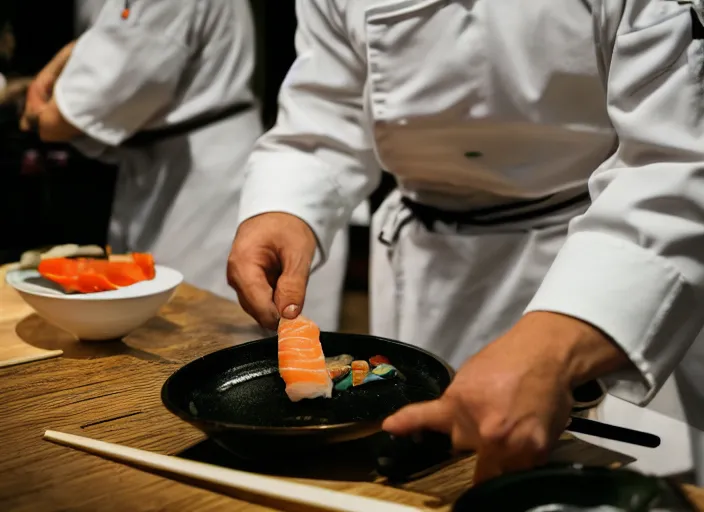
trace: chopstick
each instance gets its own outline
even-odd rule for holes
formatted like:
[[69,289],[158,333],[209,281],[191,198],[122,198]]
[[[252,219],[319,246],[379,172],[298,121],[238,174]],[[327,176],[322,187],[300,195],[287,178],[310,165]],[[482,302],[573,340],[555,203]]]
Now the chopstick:
[[238,490],[287,502],[310,506],[320,509],[333,511],[350,512],[420,512],[419,508],[366,497],[358,496],[309,485],[285,481],[281,479],[222,467],[142,450],[71,434],[48,430],[44,433],[44,439],[60,444],[122,461],[135,463],[139,465],[169,473],[188,477]]

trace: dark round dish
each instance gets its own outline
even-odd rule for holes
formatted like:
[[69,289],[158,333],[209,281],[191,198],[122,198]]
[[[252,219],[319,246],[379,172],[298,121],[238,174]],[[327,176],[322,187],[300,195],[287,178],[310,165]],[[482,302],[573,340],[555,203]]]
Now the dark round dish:
[[665,479],[647,476],[637,472],[625,469],[612,470],[607,468],[574,466],[549,466],[529,471],[510,474],[489,481],[473,488],[462,495],[453,507],[453,512],[483,512],[487,511],[516,512],[644,512],[649,511],[696,512],[679,488]]
[[285,393],[285,385],[278,372],[278,342],[275,336],[217,351],[186,364],[167,379],[162,388],[162,399],[167,409],[204,432],[217,443],[241,457],[250,458],[271,454],[300,453],[329,444],[360,439],[379,432],[382,420],[406,404],[438,398],[451,382],[454,372],[446,363],[428,352],[401,342],[372,336],[322,332],[321,341],[326,356],[349,354],[358,359],[368,359],[378,354],[386,356],[405,376],[405,380],[395,379],[370,383],[345,391],[333,391],[333,397],[291,402]]

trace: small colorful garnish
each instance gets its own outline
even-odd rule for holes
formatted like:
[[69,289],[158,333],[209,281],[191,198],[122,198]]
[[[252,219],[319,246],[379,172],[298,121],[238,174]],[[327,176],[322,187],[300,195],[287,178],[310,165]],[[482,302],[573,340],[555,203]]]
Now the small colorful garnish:
[[390,364],[388,358],[378,355],[370,358],[369,362],[362,360],[353,360],[352,356],[345,355],[327,358],[326,359],[329,374],[335,383],[334,389],[337,391],[343,391],[375,381],[388,380],[395,378],[404,379],[404,376],[399,372],[397,368]]

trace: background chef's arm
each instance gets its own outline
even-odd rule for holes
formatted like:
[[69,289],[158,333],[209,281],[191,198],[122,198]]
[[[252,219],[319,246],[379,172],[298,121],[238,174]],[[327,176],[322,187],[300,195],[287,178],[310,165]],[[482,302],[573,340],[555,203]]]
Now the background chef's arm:
[[59,112],[52,97],[56,81],[64,68],[75,46],[75,41],[71,41],[60,50],[44,67],[37,75],[31,83],[27,92],[24,113],[19,126],[24,130],[30,130],[33,125],[37,126],[41,139],[48,141],[66,141],[82,133],[67,122]]
[[190,54],[186,43],[189,30],[189,15],[197,2],[178,0],[138,0],[131,2],[129,19],[120,17],[125,4],[122,0],[107,0],[95,25],[89,28],[77,41],[71,55],[54,88],[54,107],[47,110],[40,122],[40,135],[55,140],[69,136],[71,126],[74,134],[80,132],[107,145],[116,146],[141,129],[173,100],[175,91]]
[[686,352],[704,323],[704,107],[701,41],[693,41],[689,8],[678,3],[622,0],[608,4],[620,18],[600,20],[600,26],[618,26],[618,33],[600,35],[604,49],[609,113],[620,140],[617,152],[596,171],[589,182],[594,202],[585,215],[571,222],[569,238],[527,310],[558,312],[583,320],[600,329],[625,351],[635,368],[609,376],[611,393],[642,406],[648,403]]
[[295,3],[298,22],[296,37],[297,58],[286,76],[279,93],[279,110],[276,125],[258,141],[248,163],[240,210],[240,222],[259,214],[275,211],[292,214],[304,220],[316,233],[324,260],[335,233],[348,222],[353,209],[374,190],[381,176],[380,170],[374,159],[370,140],[363,117],[363,92],[366,74],[365,62],[353,49],[343,28],[343,15],[338,9],[338,0],[300,0]]

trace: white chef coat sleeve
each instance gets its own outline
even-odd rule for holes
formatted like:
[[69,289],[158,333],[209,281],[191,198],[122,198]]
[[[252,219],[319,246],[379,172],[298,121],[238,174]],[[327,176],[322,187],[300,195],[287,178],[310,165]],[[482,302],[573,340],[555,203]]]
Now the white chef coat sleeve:
[[239,222],[266,212],[284,212],[297,216],[306,222],[315,233],[319,243],[318,264],[324,262],[336,232],[346,225],[355,207],[374,190],[382,174],[375,161],[363,109],[363,93],[366,74],[364,59],[355,52],[343,27],[342,16],[337,0],[300,0],[295,3],[298,25],[295,39],[297,56],[280,89],[278,117],[275,126],[258,140],[248,162],[241,200]]
[[601,33],[608,111],[619,140],[617,151],[590,178],[591,208],[571,223],[568,238],[527,311],[551,311],[565,314],[588,322],[612,338],[631,359],[634,369],[609,376],[606,382],[612,394],[639,405],[647,405],[687,351],[704,322],[704,82],[702,78],[704,45],[693,37],[690,8],[674,1],[654,0],[605,1],[597,13]]
[[59,111],[72,124],[90,137],[110,146],[116,146],[145,127],[173,101],[176,89],[189,57],[187,38],[195,4],[200,2],[177,0],[135,0],[129,3],[129,18],[123,19],[121,15],[126,3],[122,0],[107,0],[95,23],[79,38],[69,59],[55,86],[54,95]]

